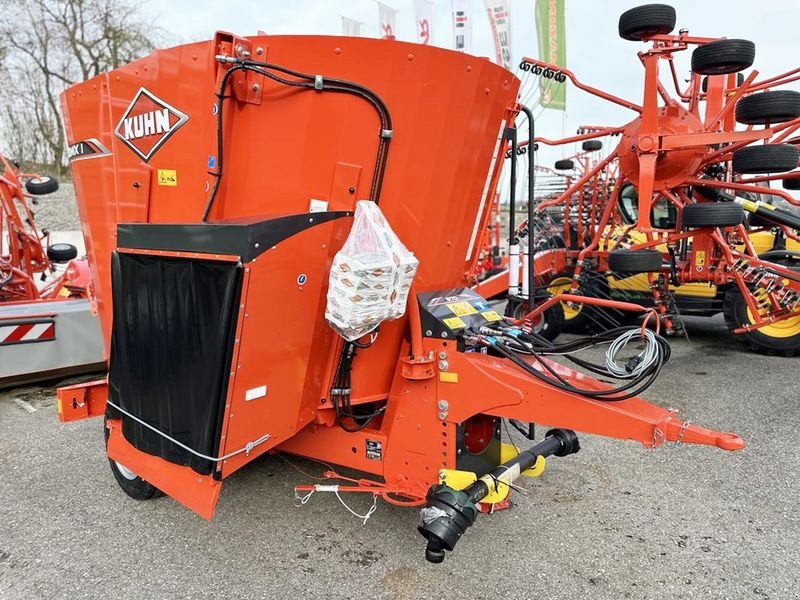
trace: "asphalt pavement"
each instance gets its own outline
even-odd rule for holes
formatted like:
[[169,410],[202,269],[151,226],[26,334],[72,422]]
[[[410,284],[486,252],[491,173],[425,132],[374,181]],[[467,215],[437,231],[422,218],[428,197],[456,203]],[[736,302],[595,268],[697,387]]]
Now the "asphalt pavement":
[[[511,509],[481,517],[441,566],[424,562],[424,541],[416,531],[417,510],[380,504],[366,526],[346,511],[332,495],[315,494],[302,508],[294,507],[293,485],[309,482],[324,469],[310,461],[294,460],[301,473],[278,456],[263,457],[225,481],[214,521],[207,523],[167,497],[140,503],[129,499],[117,488],[104,455],[100,420],[61,425],[56,421],[54,387],[23,388],[0,393],[0,599],[43,599],[356,598],[414,598],[683,599],[800,599],[800,471],[798,391],[800,360],[747,354],[727,333],[721,319],[687,318],[690,340],[673,340],[673,357],[645,398],[660,405],[675,408],[693,423],[739,433],[748,443],[743,452],[731,453],[707,447],[667,445],[652,451],[635,444],[582,435],[582,451],[575,456],[550,460],[542,478],[522,481],[527,494],[515,493]],[[371,501],[361,496],[344,498],[356,511],[365,512]]]

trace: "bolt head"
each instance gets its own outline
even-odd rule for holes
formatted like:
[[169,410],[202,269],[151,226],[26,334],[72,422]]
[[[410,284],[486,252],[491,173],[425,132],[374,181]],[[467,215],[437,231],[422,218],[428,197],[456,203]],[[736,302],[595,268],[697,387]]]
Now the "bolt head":
[[438,409],[441,411],[446,411],[448,407],[448,402],[445,400],[439,400],[437,404]]
[[438,356],[440,360],[445,360],[447,357],[447,353],[445,352],[440,352]]
[[447,371],[449,366],[448,362],[444,360],[440,360],[438,364],[438,366],[439,370],[443,371]]
[[439,413],[438,418],[443,421],[447,419],[447,412],[443,411]]

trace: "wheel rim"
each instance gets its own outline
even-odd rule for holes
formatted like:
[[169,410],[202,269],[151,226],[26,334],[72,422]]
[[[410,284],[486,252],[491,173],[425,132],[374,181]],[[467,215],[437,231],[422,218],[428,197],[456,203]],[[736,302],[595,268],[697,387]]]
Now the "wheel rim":
[[[757,329],[756,331],[768,337],[777,338],[788,338],[800,335],[800,314]],[[766,306],[769,302],[766,290],[759,289],[752,292],[759,307]],[[751,324],[756,321],[751,310],[748,305],[747,310],[747,316],[748,320]],[[763,316],[768,313],[765,308],[761,308],[758,313]]]
[[[541,313],[533,318],[529,319],[530,325],[532,332],[538,334],[543,330],[545,322],[544,313]],[[518,304],[513,311],[513,317],[518,319],[526,316],[527,312],[526,308],[524,304]]]
[[119,472],[125,479],[133,481],[138,477],[134,472],[128,469],[119,463],[115,461],[114,463],[116,467]]
[[[570,277],[557,277],[550,282],[547,287],[547,291],[553,296],[567,292],[571,289],[572,281]],[[584,305],[580,304],[575,305],[565,302],[560,302],[563,309],[565,322],[577,317],[580,313]]]

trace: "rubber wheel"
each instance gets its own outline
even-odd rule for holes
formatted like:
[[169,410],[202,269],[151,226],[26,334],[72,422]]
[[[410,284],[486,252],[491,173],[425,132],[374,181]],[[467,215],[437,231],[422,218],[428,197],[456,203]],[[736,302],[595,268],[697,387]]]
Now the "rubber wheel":
[[[707,92],[708,82],[708,77],[704,76],[701,81],[701,89],[703,93]],[[744,76],[740,72],[737,76],[737,87],[741,86],[744,81]]]
[[800,159],[800,151],[796,146],[789,144],[769,144],[771,145],[750,146],[739,149],[733,153],[732,168],[736,173],[747,174],[780,173],[792,170],[797,167]]
[[769,123],[780,123],[792,120],[800,116],[800,92],[789,90],[776,90],[778,91],[764,92],[755,94],[741,98],[737,103],[735,109],[735,118],[740,123],[748,125],[763,125]]
[[787,190],[800,190],[800,178],[793,178],[791,179],[783,179],[782,184],[783,188]]
[[[543,312],[536,321],[531,324],[533,333],[550,341],[555,340],[563,330],[564,322],[565,318],[563,309],[561,304],[556,304]],[[523,304],[515,301],[509,301],[506,312],[508,316],[515,318],[520,318],[524,316],[525,312]],[[539,304],[551,296],[549,295],[545,298],[540,299]]]
[[744,219],[744,211],[739,204],[729,203],[706,203],[702,204],[691,204],[684,206],[681,218],[681,227],[727,227],[741,224]]
[[620,16],[618,24],[618,30],[621,38],[632,41],[639,41],[650,36],[660,34],[668,34],[673,31],[676,23],[676,13],[674,7],[663,4],[649,4],[629,9]]
[[617,249],[610,252],[608,258],[608,265],[610,270],[617,274],[633,274],[657,272],[661,270],[662,264],[662,255],[659,251],[652,249],[633,250],[625,249]]
[[583,151],[592,152],[601,150],[603,145],[601,140],[587,140],[583,142],[582,147]]
[[[737,340],[751,350],[763,354],[790,357],[800,354],[800,313],[793,317],[753,331],[733,335]],[[744,325],[753,324],[752,315],[738,287],[731,285],[725,290],[723,305],[723,313],[726,324],[731,332]],[[786,259],[775,260],[774,262],[800,272],[800,260]],[[757,300],[759,291],[755,292]]]
[[[563,331],[568,333],[579,334],[606,330],[619,326],[625,322],[627,315],[621,311],[586,304],[561,302],[561,306],[564,314]],[[608,281],[605,274],[591,272],[580,291],[584,296],[593,297],[610,298]],[[568,292],[572,283],[572,273],[562,273],[555,276],[546,286],[548,293],[554,295]]]
[[568,159],[563,159],[555,161],[555,169],[560,170],[573,170],[575,165],[573,160]]
[[[133,473],[115,461],[109,458],[109,463],[114,477],[118,484],[127,495],[133,499],[139,501],[147,500],[159,497],[165,495],[161,491]],[[106,414],[103,423],[105,443],[107,448],[110,433],[107,426],[108,414]]]
[[76,258],[78,254],[78,250],[74,245],[65,243],[56,243],[47,247],[47,256],[49,260],[59,263],[63,262],[67,262]]
[[26,180],[25,185],[26,190],[29,194],[36,195],[45,195],[56,191],[59,187],[59,182],[54,178],[45,176]]
[[693,51],[691,59],[691,71],[703,75],[717,75],[735,73],[749,67],[753,64],[755,56],[755,46],[752,41],[740,39],[724,39],[706,43],[698,47]]

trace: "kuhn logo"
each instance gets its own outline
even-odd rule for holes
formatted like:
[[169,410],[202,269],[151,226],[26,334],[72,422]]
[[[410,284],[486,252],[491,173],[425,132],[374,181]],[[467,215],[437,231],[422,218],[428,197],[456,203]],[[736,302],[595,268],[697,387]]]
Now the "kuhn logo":
[[143,160],[147,162],[166,141],[174,133],[189,119],[188,115],[171,106],[144,88],[140,88],[133,100],[123,115],[114,132],[116,136]]

